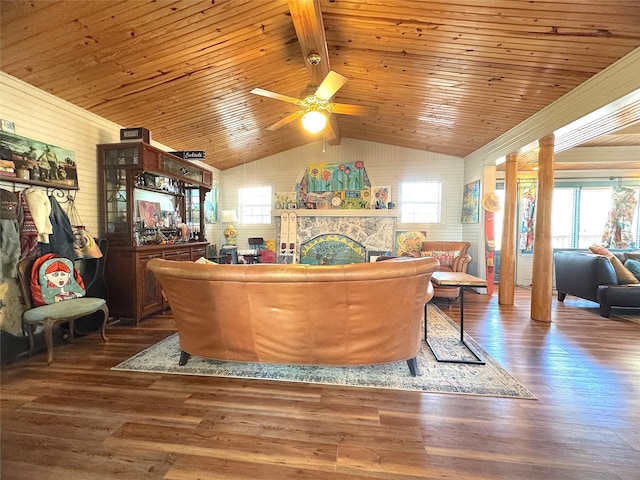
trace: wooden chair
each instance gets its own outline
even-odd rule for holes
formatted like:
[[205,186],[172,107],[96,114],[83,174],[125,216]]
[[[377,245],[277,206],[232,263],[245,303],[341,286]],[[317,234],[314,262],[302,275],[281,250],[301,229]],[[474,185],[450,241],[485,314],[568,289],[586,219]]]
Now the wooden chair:
[[243,255],[246,261],[251,264],[254,263],[260,263],[260,252],[261,248],[264,244],[264,239],[261,237],[252,237],[248,238],[248,242],[249,246],[253,248],[253,254],[246,255],[248,254]]
[[30,285],[31,279],[31,270],[36,257],[27,257],[18,263],[18,282],[26,309],[22,315],[22,325],[27,334],[29,342],[30,356],[33,352],[35,327],[43,325],[49,365],[53,359],[53,326],[62,323],[69,323],[70,338],[73,339],[74,333],[74,320],[100,311],[104,314],[104,319],[101,331],[102,337],[107,343],[106,326],[109,315],[109,311],[105,300],[101,298],[87,297],[77,298],[42,306],[34,306],[32,298]]

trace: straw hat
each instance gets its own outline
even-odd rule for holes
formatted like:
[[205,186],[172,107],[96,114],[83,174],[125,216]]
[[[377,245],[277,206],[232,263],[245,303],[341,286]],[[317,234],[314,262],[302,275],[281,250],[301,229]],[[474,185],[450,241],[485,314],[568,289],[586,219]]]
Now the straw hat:
[[491,192],[484,195],[482,199],[482,208],[490,212],[498,212],[501,208],[500,200],[495,192]]

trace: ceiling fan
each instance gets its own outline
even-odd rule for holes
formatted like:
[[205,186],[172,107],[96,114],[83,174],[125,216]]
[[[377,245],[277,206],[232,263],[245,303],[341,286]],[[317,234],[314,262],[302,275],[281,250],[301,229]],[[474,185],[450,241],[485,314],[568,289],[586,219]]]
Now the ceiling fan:
[[[330,102],[330,100],[341,87],[349,80],[337,72],[329,71],[319,86],[312,83],[308,85],[306,89],[301,92],[300,99],[258,88],[251,89],[251,93],[274,99],[288,102],[299,106],[301,108],[266,128],[270,131],[274,131],[291,122],[301,117],[304,128],[312,133],[316,133],[324,129],[327,123],[327,114],[330,113],[363,116],[368,115],[375,115],[378,107],[368,107],[356,105]],[[306,58],[310,65],[317,65],[321,60],[320,54],[310,53]]]

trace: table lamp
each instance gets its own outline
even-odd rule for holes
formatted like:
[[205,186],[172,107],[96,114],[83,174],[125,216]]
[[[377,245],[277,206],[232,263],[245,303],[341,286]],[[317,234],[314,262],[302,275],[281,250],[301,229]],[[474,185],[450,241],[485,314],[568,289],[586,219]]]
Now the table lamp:
[[223,233],[225,237],[226,241],[226,245],[236,245],[237,230],[232,224],[238,221],[237,216],[235,210],[223,210],[221,214],[221,223],[228,223],[228,225],[225,229]]

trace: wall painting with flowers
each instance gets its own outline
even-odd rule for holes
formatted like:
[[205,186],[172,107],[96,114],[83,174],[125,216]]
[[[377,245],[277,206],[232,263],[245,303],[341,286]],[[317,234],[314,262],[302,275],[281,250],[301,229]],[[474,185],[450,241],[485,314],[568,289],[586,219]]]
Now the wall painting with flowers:
[[368,209],[371,205],[371,185],[362,160],[353,162],[329,163],[317,163],[308,165],[296,187],[299,208],[318,209]]

